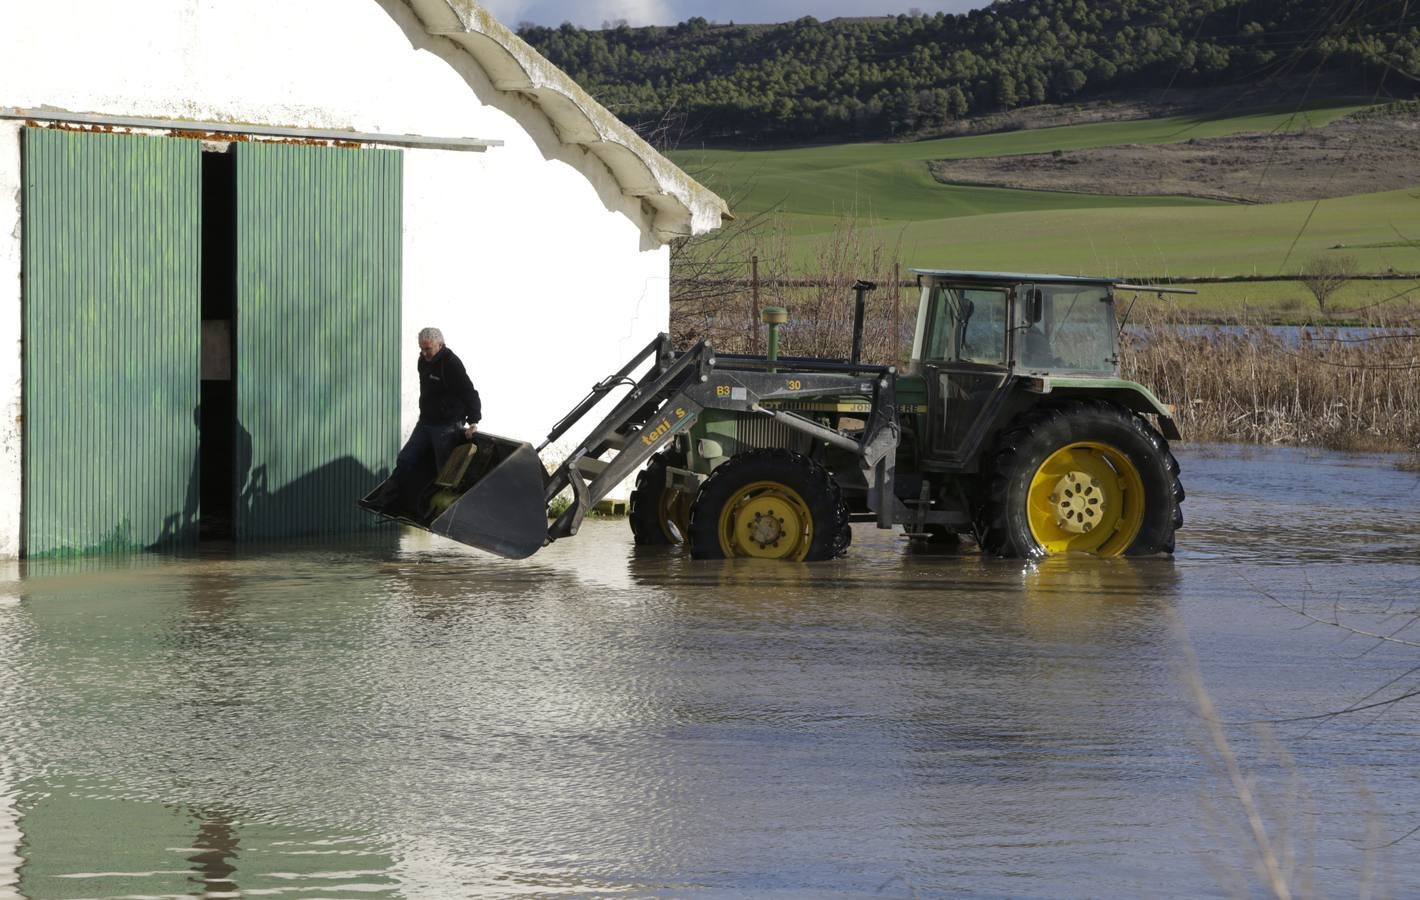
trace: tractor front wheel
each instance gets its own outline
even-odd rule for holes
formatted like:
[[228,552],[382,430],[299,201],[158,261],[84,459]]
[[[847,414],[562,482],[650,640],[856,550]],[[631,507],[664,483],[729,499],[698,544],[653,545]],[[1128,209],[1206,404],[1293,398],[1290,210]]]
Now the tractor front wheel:
[[1135,413],[1103,401],[1074,401],[1030,411],[999,437],[988,487],[977,514],[977,533],[984,551],[1000,556],[1033,558],[1075,552],[1105,556],[1142,555],[1173,552],[1175,531],[1183,523],[1180,507],[1184,494],[1178,479],[1179,468],[1164,438]]
[[683,467],[686,461],[684,452],[671,449],[656,454],[638,476],[628,504],[628,519],[636,545],[661,546],[684,542],[688,528],[689,512],[693,496],[667,488],[666,471],[668,467]]
[[783,449],[763,449],[741,454],[718,466],[700,489],[691,512],[689,528],[690,548],[695,559],[755,558],[797,561],[817,561],[842,555],[851,539],[847,507],[836,481],[826,469],[805,456]]

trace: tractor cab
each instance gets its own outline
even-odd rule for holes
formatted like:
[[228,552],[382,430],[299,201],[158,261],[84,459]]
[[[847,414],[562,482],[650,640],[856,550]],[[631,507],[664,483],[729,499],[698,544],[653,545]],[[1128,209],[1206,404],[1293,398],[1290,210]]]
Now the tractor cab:
[[930,411],[926,454],[950,466],[965,466],[979,455],[993,424],[1012,395],[1011,385],[1022,376],[1031,376],[1038,382],[1048,376],[1117,378],[1118,364],[1112,282],[1108,280],[1051,275],[932,270],[916,270],[922,287],[912,359],[912,373],[924,378]]
[[914,368],[933,363],[960,363],[988,366],[1021,374],[1116,374],[1118,367],[1112,281],[1052,275],[924,271],[918,271],[922,287],[913,357]]

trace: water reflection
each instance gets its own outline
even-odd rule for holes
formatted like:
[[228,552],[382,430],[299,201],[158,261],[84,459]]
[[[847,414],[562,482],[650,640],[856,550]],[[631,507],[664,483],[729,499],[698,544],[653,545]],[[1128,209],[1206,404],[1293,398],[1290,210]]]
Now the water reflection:
[[236,861],[239,855],[240,839],[230,815],[217,811],[210,811],[195,815],[200,825],[193,847],[198,852],[187,858],[193,865],[195,875],[190,880],[200,885],[200,890],[209,895],[216,894],[239,896],[240,892],[236,880],[232,877],[237,870]]
[[252,896],[391,896],[400,893],[392,872],[398,867],[395,859],[371,850],[365,842],[328,831],[319,836],[300,830],[252,820],[230,810],[186,810],[174,805],[123,799],[121,785],[94,781],[36,782],[22,794],[23,864],[17,886],[17,896],[42,898],[190,896],[219,897]]
[[1036,638],[1083,642],[1144,638],[1162,643],[1168,615],[1178,597],[1179,573],[1171,559],[1080,559],[1050,558],[1030,564],[1022,573],[1022,620],[1027,632]]
[[[12,715],[0,715],[0,726],[11,732],[0,740],[0,896],[18,895],[21,844],[24,836],[19,826],[20,814],[16,804],[17,781],[26,767],[21,745],[31,744],[32,728],[21,733],[19,724]],[[18,564],[0,562],[0,711],[20,709],[22,705],[20,687],[22,674],[17,660],[26,637],[19,612]]]
[[[1131,797],[1160,791],[1195,766],[1173,686],[1171,613],[1178,600],[1179,574],[1171,560],[1051,560],[1038,564],[988,560],[970,552],[928,556],[905,554],[897,536],[861,530],[852,559],[823,565],[778,566],[749,561],[695,562],[668,551],[642,550],[628,560],[628,569],[642,593],[671,592],[675,627],[662,680],[675,685],[677,726],[667,733],[665,757],[647,770],[695,798],[699,821],[740,820],[732,839],[689,828],[684,839],[695,870],[730,852],[775,862],[755,889],[774,890],[807,884],[830,891],[835,882],[813,882],[822,872],[779,855],[787,808],[800,825],[795,833],[817,859],[862,859],[864,842],[918,872],[879,868],[879,882],[851,882],[865,892],[891,879],[898,896],[941,881],[942,868],[1058,867],[1060,847],[1073,846],[1075,872],[1110,861],[1149,819]],[[1058,805],[1040,802],[1060,789],[1070,798]],[[1092,823],[1086,835],[1074,826],[1083,814]]]

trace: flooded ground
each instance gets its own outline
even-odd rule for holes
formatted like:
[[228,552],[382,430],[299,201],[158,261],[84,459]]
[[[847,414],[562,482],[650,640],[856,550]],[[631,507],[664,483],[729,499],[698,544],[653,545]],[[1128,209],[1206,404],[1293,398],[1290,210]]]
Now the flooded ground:
[[1371,632],[1401,629],[1420,600],[1420,480],[1383,458],[1208,447],[1182,452],[1189,522],[1173,561],[1056,560],[1036,567],[963,555],[908,555],[897,535],[860,526],[849,559],[806,566],[704,563],[632,547],[624,521],[589,522],[582,535],[516,564],[417,535],[388,535],[340,547],[289,547],[197,558],[34,563],[0,578],[0,889],[33,898],[212,896],[310,897],[584,895],[758,897],[1115,897],[1259,894],[1247,822],[1186,678],[1193,656],[1288,877],[1298,894],[1414,897],[1420,882],[1419,790],[1420,698],[1328,719],[1253,725],[1379,702],[1415,689],[1420,648],[1370,641],[1278,606],[1281,601]]
[[1160,328],[1186,338],[1208,338],[1213,339],[1246,338],[1257,344],[1264,336],[1274,339],[1285,347],[1294,349],[1306,345],[1318,350],[1326,350],[1333,344],[1355,344],[1385,341],[1409,342],[1416,340],[1416,332],[1410,328],[1390,328],[1363,326],[1255,325],[1176,324],[1161,326],[1126,325],[1123,333],[1138,340],[1148,341],[1150,333]]

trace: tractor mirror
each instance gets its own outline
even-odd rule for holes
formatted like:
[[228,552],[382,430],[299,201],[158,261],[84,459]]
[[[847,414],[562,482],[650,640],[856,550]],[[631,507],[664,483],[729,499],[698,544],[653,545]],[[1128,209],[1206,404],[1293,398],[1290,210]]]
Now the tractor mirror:
[[958,316],[955,326],[955,354],[957,359],[961,358],[962,351],[965,346],[968,324],[974,311],[974,301],[964,297],[960,300]]
[[1043,314],[1043,290],[1036,288],[1029,291],[1028,314],[1028,319],[1031,324],[1041,321]]

